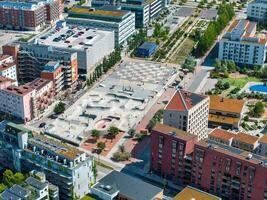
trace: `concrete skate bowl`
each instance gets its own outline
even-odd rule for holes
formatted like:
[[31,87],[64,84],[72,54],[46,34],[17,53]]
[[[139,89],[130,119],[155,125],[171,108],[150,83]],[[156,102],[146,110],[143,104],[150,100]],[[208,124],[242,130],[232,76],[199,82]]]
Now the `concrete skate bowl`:
[[100,131],[107,130],[113,120],[114,119],[108,118],[104,118],[100,120],[95,123],[95,129],[99,130]]
[[98,120],[95,124],[95,129],[100,130],[98,131],[103,131],[108,129],[111,124],[115,121],[119,121],[121,119],[118,117],[112,116],[108,116],[108,117]]

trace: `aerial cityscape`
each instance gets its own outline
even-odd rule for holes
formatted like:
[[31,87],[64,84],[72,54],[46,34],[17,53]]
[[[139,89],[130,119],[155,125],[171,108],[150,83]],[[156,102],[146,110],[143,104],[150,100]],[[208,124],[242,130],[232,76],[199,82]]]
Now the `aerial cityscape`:
[[267,200],[267,0],[82,0],[0,0],[0,200]]

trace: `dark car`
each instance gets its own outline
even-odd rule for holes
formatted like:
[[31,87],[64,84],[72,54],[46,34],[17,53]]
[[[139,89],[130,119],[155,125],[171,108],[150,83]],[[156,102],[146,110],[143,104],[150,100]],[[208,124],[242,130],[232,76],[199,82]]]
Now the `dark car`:
[[42,123],[40,123],[39,128],[41,128],[45,127],[46,123],[44,122]]

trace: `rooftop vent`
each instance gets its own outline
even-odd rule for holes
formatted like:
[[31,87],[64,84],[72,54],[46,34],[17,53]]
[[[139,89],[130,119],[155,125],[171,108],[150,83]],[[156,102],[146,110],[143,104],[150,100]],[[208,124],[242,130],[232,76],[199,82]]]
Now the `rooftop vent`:
[[112,186],[108,185],[106,185],[104,189],[108,191],[112,190]]
[[247,158],[248,160],[252,159],[253,155],[252,154],[248,154]]
[[176,133],[173,131],[168,133],[170,134],[168,135],[172,136],[176,136]]

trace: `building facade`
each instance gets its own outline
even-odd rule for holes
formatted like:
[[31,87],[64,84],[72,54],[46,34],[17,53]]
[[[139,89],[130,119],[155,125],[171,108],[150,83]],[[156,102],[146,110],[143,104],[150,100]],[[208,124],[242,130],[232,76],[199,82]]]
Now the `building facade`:
[[189,184],[191,175],[191,159],[189,155],[193,152],[194,145],[197,141],[197,136],[188,133],[179,129],[174,128],[166,125],[161,124],[157,124],[152,131],[151,136],[151,156],[150,169],[155,173],[178,184]]
[[179,90],[174,93],[171,99],[165,107],[163,117],[163,124],[180,129],[184,131],[198,136],[198,140],[200,140],[208,137],[208,127],[209,97],[207,96],[201,95],[187,91],[183,90]]
[[[267,158],[261,150],[263,146],[257,144],[257,140],[262,141],[264,144],[266,137],[259,138],[243,133],[238,133],[230,132],[220,129],[216,129],[209,134],[208,140],[197,141],[193,139],[186,141],[192,141],[186,145],[191,149],[185,154],[186,150],[179,152],[178,163],[172,158],[177,158],[172,152],[177,152],[176,148],[180,149],[179,145],[184,143],[185,137],[190,138],[190,133],[178,134],[180,130],[172,131],[171,128],[160,128],[165,125],[157,125],[152,132],[151,139],[151,147],[152,151],[151,158],[151,170],[165,179],[171,180],[177,184],[177,178],[179,184],[189,185],[220,197],[223,199],[240,200],[251,199],[249,200],[267,199]],[[175,176],[175,173],[171,173],[171,167],[173,164],[175,172],[180,170],[181,176]],[[162,172],[163,167],[169,171],[170,175],[168,176]],[[254,149],[250,148],[252,146],[256,147]],[[190,180],[185,181],[185,177]],[[158,164],[162,162],[162,166]],[[248,151],[243,149],[248,149]]]
[[247,15],[248,19],[258,22],[260,22],[264,24],[266,24],[267,16],[267,1],[265,0],[256,0],[249,3],[247,9]]
[[[49,38],[46,33],[37,40],[36,44],[48,46],[52,47],[55,50],[65,52],[69,52],[70,54],[75,53],[77,54],[77,58],[78,66],[79,73],[86,74],[90,74],[93,70],[96,65],[100,63],[104,57],[109,55],[110,53],[114,51],[115,44],[114,43],[114,31],[110,30],[102,30],[94,29],[86,27],[79,26],[78,28],[73,26],[69,26],[65,25],[57,32],[57,28],[50,32]],[[64,39],[61,35],[65,35]]]
[[219,53],[218,58],[221,60],[233,60],[236,64],[245,65],[263,65],[266,61],[266,38],[261,38],[255,35],[256,33],[256,29],[257,23],[246,20],[235,20],[231,25],[227,32],[219,42]]
[[63,65],[63,69],[64,77],[67,77],[64,81],[64,88],[72,88],[75,84],[78,78],[78,70],[77,53],[73,53],[67,52],[63,50],[58,50],[46,45],[42,45],[34,43],[21,43],[19,44],[15,44],[7,45],[3,47],[3,51],[5,54],[14,55],[15,53],[15,58],[17,62],[18,70],[18,77],[25,82],[33,81],[35,79],[41,76],[41,72],[43,71],[46,64],[50,61],[59,61],[60,64]]
[[52,23],[60,18],[62,13],[62,8],[60,0],[54,0],[50,1],[30,2],[22,2],[4,1],[0,2],[0,27],[3,28],[22,30],[29,30],[34,31],[38,30],[42,27],[47,23]]
[[0,76],[3,76],[10,79],[14,80],[14,84],[17,85],[17,67],[15,62],[12,56],[8,55],[0,55]]
[[[0,123],[0,138],[1,142],[0,161],[2,166],[9,165],[10,168],[15,170],[27,173],[32,170],[41,171],[46,175],[46,179],[51,183],[55,185],[59,188],[59,198],[65,200],[72,200],[74,196],[80,198],[87,194],[90,189],[90,185],[94,183],[94,179],[92,170],[93,160],[83,152],[58,140],[42,135],[37,134],[33,137],[30,131],[26,130],[18,125],[5,121]],[[6,156],[12,162],[7,163],[7,160],[3,160]]]
[[225,199],[249,199],[254,200],[263,199],[267,199],[267,195],[266,191],[267,187],[267,172],[266,157],[263,157],[255,155],[243,150],[225,145],[203,141],[195,145],[193,160],[193,165],[191,181],[196,186],[207,192],[215,194]]
[[115,34],[115,45],[118,45],[117,46],[126,42],[129,37],[135,33],[135,14],[131,12],[127,11],[117,10],[110,11],[112,10],[106,10],[96,9],[88,7],[82,6],[84,7],[73,7],[69,12],[69,17],[66,19],[67,23],[72,24],[83,26],[86,26],[99,29],[113,30]]
[[211,96],[210,96],[209,117],[209,127],[211,128],[220,127],[226,129],[238,129],[239,127],[240,120],[242,119],[243,113],[243,108],[245,104],[245,101],[236,99],[223,98],[219,96],[215,96],[213,95]]
[[0,90],[0,100],[1,98],[0,107],[0,111],[5,114],[10,115],[24,122],[27,122],[31,120],[36,117],[39,117],[44,110],[53,102],[54,93],[53,90],[54,90],[52,81],[47,80],[39,78],[25,85],[17,86],[12,85]]
[[41,78],[45,79],[50,80],[53,82],[54,91],[56,95],[61,92],[64,86],[64,80],[68,79],[66,78],[68,77],[64,77],[63,67],[59,62],[51,61],[45,65],[44,69],[41,73]]

